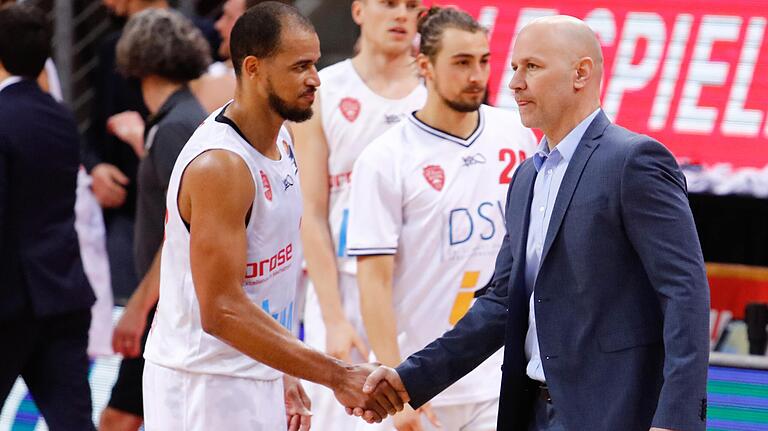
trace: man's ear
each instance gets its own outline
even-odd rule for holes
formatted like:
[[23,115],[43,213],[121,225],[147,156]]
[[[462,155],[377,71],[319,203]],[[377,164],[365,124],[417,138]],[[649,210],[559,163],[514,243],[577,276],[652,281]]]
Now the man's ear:
[[252,80],[259,76],[262,70],[263,66],[263,60],[254,56],[246,56],[243,61],[241,68],[241,76],[246,77]]
[[353,21],[359,26],[361,25],[362,21],[362,9],[361,0],[354,0],[351,5],[351,13]]
[[433,79],[433,66],[429,57],[423,53],[419,53],[415,60],[419,74],[426,82],[428,79]]
[[588,57],[583,57],[576,63],[575,74],[574,87],[578,90],[584,88],[591,79],[594,71],[594,62],[592,58]]

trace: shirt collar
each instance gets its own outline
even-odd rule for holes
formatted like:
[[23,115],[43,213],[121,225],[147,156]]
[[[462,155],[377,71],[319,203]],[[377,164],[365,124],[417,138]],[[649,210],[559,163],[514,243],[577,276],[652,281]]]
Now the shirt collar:
[[545,160],[549,157],[562,157],[566,164],[570,161],[578,145],[589,126],[600,111],[598,107],[596,110],[583,120],[550,152],[547,141],[546,136],[544,136],[538,146],[536,154],[534,154],[534,165],[538,173]]
[[173,108],[177,105],[190,97],[194,97],[189,90],[188,86],[184,85],[170,95],[158,110],[156,114],[150,116],[147,120],[147,125],[146,130],[148,130],[162,119]]
[[13,75],[5,79],[0,82],[0,91],[11,85],[21,81],[23,78],[19,76],[18,76]]

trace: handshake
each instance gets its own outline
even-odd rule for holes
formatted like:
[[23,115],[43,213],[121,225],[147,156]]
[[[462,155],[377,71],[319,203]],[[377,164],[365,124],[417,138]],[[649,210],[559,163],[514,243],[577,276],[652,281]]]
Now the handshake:
[[345,407],[348,414],[360,417],[368,423],[380,422],[389,415],[393,415],[403,409],[405,403],[409,402],[410,398],[397,372],[391,368],[374,364],[361,364],[357,365],[344,365],[342,373],[333,381],[331,387],[337,400]]

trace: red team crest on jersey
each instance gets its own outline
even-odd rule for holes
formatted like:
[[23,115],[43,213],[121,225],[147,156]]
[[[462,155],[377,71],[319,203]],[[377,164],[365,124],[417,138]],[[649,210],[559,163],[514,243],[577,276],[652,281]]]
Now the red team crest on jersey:
[[423,170],[423,174],[428,183],[437,191],[441,191],[444,185],[445,181],[445,175],[444,171],[442,167],[438,165],[427,165]]
[[272,201],[272,191],[270,183],[268,178],[264,172],[260,170],[260,174],[262,182],[264,189],[264,194],[266,198],[268,201]]
[[350,122],[354,122],[357,118],[359,114],[361,107],[360,103],[357,99],[349,97],[344,97],[340,102],[339,107],[344,117]]

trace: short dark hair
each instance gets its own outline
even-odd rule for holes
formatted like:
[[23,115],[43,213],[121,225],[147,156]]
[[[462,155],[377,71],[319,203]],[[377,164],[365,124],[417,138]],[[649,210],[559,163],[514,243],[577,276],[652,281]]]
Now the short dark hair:
[[314,32],[314,28],[310,21],[294,7],[277,1],[266,1],[248,9],[236,22],[231,32],[230,39],[230,53],[235,72],[239,76],[243,61],[248,56],[254,56],[258,58],[267,58],[277,53],[280,47],[281,32],[285,22],[289,19],[303,28]]
[[419,52],[433,60],[442,48],[442,35],[447,28],[453,28],[473,33],[480,31],[487,31],[473,17],[464,11],[454,7],[443,7],[433,6],[423,13],[418,22],[417,26],[417,30],[421,37],[420,40]]
[[135,15],[129,20],[117,45],[116,60],[118,68],[124,75],[141,79],[150,75],[156,75],[175,82],[186,82],[197,78],[204,73],[211,61],[210,46],[198,28],[189,20],[175,11],[163,9],[148,9]]
[[[269,0],[246,0],[245,4],[245,8],[248,9]],[[290,0],[275,0],[288,5],[292,5],[294,1]]]
[[10,74],[25,77],[36,77],[40,74],[51,51],[51,32],[45,15],[41,10],[28,5],[16,4],[0,8],[0,62]]

